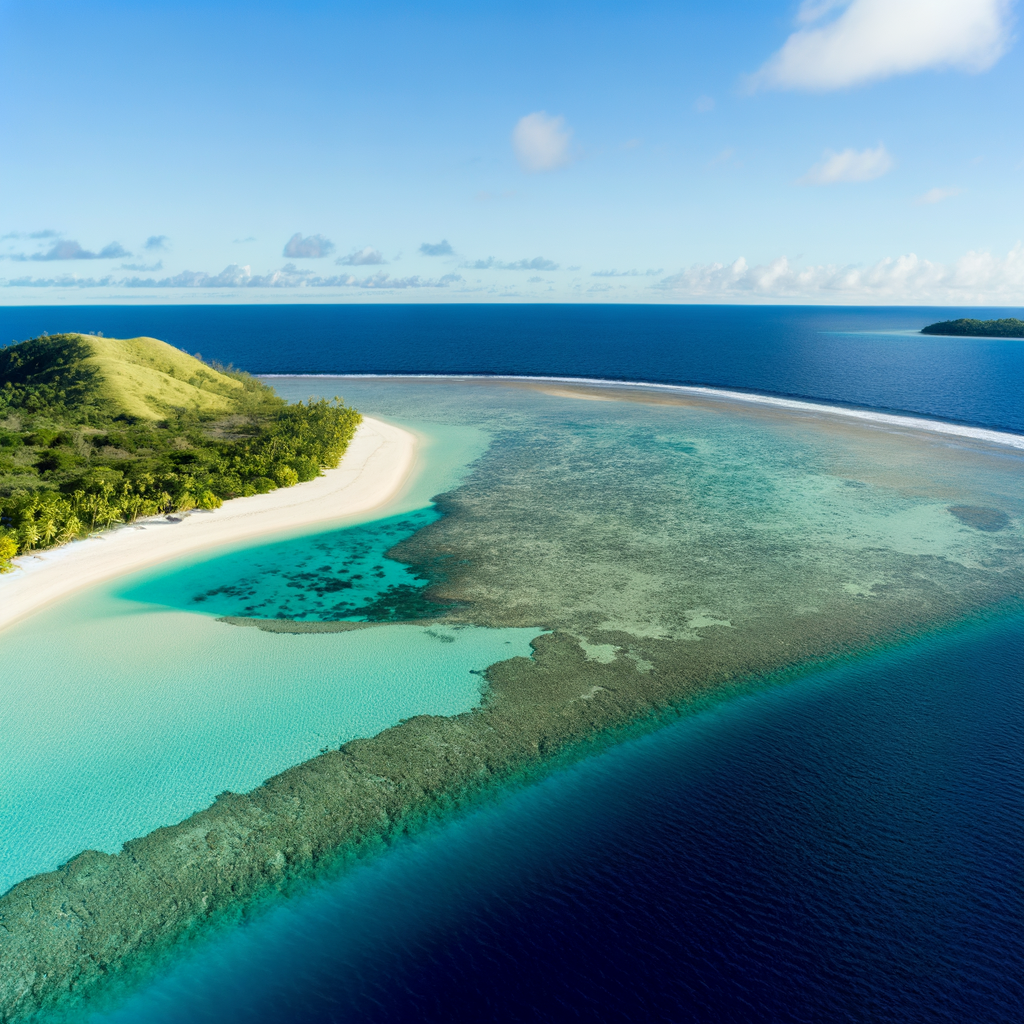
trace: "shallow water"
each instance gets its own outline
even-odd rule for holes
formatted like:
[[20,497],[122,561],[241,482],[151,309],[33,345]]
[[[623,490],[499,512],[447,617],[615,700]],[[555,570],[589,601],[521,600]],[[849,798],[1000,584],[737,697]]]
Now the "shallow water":
[[413,569],[385,556],[389,549],[439,517],[435,508],[429,507],[340,530],[334,530],[282,541],[274,541],[163,570],[120,588],[120,596],[131,601],[158,604],[211,615],[311,621],[373,621],[423,618],[440,610],[421,597],[426,580]]
[[530,654],[529,643],[541,630],[501,630],[390,625],[373,630],[294,637],[232,627],[198,615],[152,609],[134,610],[112,595],[91,593],[53,614],[41,614],[5,642],[4,699],[0,719],[5,751],[0,767],[0,891],[28,875],[52,869],[86,848],[115,853],[126,840],[179,821],[206,806],[222,791],[247,792],[270,776],[352,738],[371,735],[416,714],[456,715],[480,702],[480,671],[502,658]]
[[835,1022],[1012,1024],[1024,1003],[1024,897],[1018,860],[1024,839],[1024,614],[956,628],[737,700],[602,754],[417,840],[214,941],[115,1013],[93,1018],[94,1024],[240,1022],[564,1021]]
[[[875,1019],[864,977],[887,968],[871,945],[892,949],[885,905],[913,908],[934,865],[927,853],[874,877],[868,868],[881,857],[871,841],[903,785],[911,819],[933,797],[907,757],[984,737],[1000,695],[1017,693],[1020,630],[957,634],[955,622],[1024,594],[1024,455],[974,439],[839,419],[821,411],[759,408],[691,398],[663,402],[634,391],[598,395],[522,384],[408,380],[347,380],[344,396],[363,411],[467,441],[449,476],[419,480],[389,522],[359,525],[346,540],[308,535],[194,560],[119,586],[129,625],[174,620],[189,648],[208,655],[211,675],[169,647],[159,663],[182,659],[210,683],[228,651],[248,651],[270,686],[298,670],[311,681],[278,706],[305,722],[310,752],[347,734],[322,728],[324,707],[365,736],[398,707],[372,718],[409,652],[434,701],[455,694],[445,681],[524,649],[544,629],[536,654],[492,673],[490,692],[512,737],[572,720],[594,730],[692,699],[709,708],[716,694],[759,690],[646,741],[590,762],[625,773],[612,808],[591,788],[545,818],[542,804],[589,765],[544,782],[539,809],[525,793],[472,820],[498,814],[496,855],[476,839],[454,873],[401,874],[416,845],[341,883],[343,930],[320,929],[335,904],[323,889],[290,904],[297,930],[323,939],[317,949],[258,925],[189,962],[198,981],[192,998],[179,974],[133,1012],[171,1020],[247,1011],[253,1019],[475,1019],[546,1020],[609,1005],[608,1019]],[[378,624],[344,634],[274,635],[217,623],[215,615],[282,614],[308,623],[334,616],[373,619],[365,610],[404,579],[440,613],[442,628]],[[366,687],[343,708],[317,690],[317,653],[356,638]],[[827,891],[841,865],[854,876],[842,899],[870,906],[871,929],[862,937]],[[774,691],[772,673],[826,662],[838,667]],[[339,390],[337,380],[277,381],[287,398]],[[447,657],[476,635],[485,638],[478,655],[439,673],[431,656]],[[829,693],[856,692],[859,678],[871,682],[869,706],[831,707]],[[633,771],[628,752],[676,743],[670,758]],[[743,751],[755,787],[730,774],[711,785],[709,775]],[[659,806],[676,798],[661,785],[673,777],[682,808],[660,837]],[[921,903],[931,917],[956,915],[946,888]],[[959,702],[981,709],[964,736],[950,736]],[[920,843],[917,820],[898,823],[892,850]],[[390,895],[360,896],[362,883],[391,869]],[[437,849],[458,849],[468,821],[437,833]],[[807,692],[827,697],[813,713],[777,702]],[[988,786],[992,777],[972,745],[963,770]],[[131,680],[103,683],[133,717]],[[687,902],[699,900],[714,927],[704,942]],[[885,654],[885,646],[930,631],[953,646],[929,640]],[[933,680],[947,704],[917,721]],[[216,741],[235,758],[248,741],[243,729]],[[892,967],[878,990],[896,991],[913,972]],[[1000,748],[1012,751],[1015,711],[999,724]],[[804,997],[786,973],[826,978]],[[993,806],[1010,806],[1019,792],[1012,783],[992,792]],[[849,948],[850,964],[813,961],[831,936],[833,960]],[[975,842],[968,815],[960,815],[954,844]],[[429,494],[438,494],[438,512],[408,519]],[[275,725],[253,718],[254,750]],[[514,813],[520,799],[539,823],[536,831]],[[34,734],[41,736],[48,706],[38,699]],[[724,808],[722,838],[706,820]],[[224,689],[210,684],[202,690],[212,707]],[[585,878],[578,886],[570,864],[578,854]],[[1012,882],[999,877],[999,900],[1009,900]],[[310,756],[282,742],[280,758]],[[538,933],[523,905],[550,924]],[[872,775],[870,748],[888,760]],[[994,842],[1001,849],[1017,839],[1011,828]],[[174,766],[163,762],[152,778],[170,778]],[[700,745],[723,722],[715,746]],[[195,718],[220,721],[206,705]],[[118,621],[100,606],[105,630]],[[919,956],[937,956],[930,937]],[[631,891],[630,865],[643,869]],[[357,591],[360,603],[332,596]],[[159,757],[159,742],[139,755]]]
[[[191,556],[90,590],[50,608],[5,632],[0,729],[5,749],[0,765],[0,892],[29,875],[53,869],[85,848],[117,853],[124,841],[176,822],[205,807],[222,791],[248,792],[270,776],[352,738],[371,736],[415,714],[454,715],[478,705],[482,670],[505,658],[530,654],[530,643],[542,630],[381,625],[373,629],[304,637],[271,634],[219,623],[215,614],[251,614],[237,594],[219,594],[201,603],[193,601],[214,578],[226,587],[239,582],[225,567],[248,567],[266,597],[279,599],[268,618],[280,612],[291,574],[311,560],[319,570],[316,580],[345,581],[353,561],[372,552],[371,564],[384,566],[381,578],[357,581],[367,602],[412,579],[404,566],[382,555],[397,538],[437,515],[426,503],[433,491],[454,485],[487,442],[480,430],[438,427],[423,436],[424,468],[394,504],[400,514],[327,533],[318,532],[214,555]],[[303,594],[318,602],[314,584],[302,579]]]

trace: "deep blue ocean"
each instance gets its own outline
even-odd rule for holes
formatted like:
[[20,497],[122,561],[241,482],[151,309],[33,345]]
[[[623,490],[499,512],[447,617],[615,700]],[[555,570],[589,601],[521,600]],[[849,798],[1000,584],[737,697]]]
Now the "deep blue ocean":
[[615,748],[418,839],[216,941],[110,1017],[103,1024],[244,1024],[372,1022],[732,1022],[918,1024],[1019,1024],[1024,1010],[1024,613],[973,623],[740,699]]
[[703,306],[516,305],[263,305],[225,306],[11,307],[0,309],[0,345],[45,333],[100,331],[111,337],[155,336],[185,350],[259,374],[466,374],[470,373],[571,376],[681,384],[702,384],[914,413],[1007,430],[1024,431],[1024,340],[936,338],[912,333],[932,322],[962,317],[1024,316],[1022,309]]
[[[395,848],[388,855],[288,902],[210,943],[104,1020],[107,1024],[402,1022],[822,1022],[1020,1024],[1024,1012],[1024,611],[1009,609],[738,699],[616,747]],[[899,411],[1024,432],[1024,341],[922,337],[911,332],[940,318],[1021,315],[1020,310],[551,306],[307,306],[17,308],[0,310],[3,341],[68,330],[157,336],[192,352],[261,373],[486,373],[560,375],[720,386]]]

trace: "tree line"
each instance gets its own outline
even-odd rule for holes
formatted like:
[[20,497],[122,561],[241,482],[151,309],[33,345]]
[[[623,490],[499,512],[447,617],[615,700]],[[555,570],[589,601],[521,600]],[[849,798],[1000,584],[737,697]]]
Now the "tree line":
[[256,379],[217,367],[219,371],[245,378],[248,400],[237,414],[213,420],[183,409],[157,423],[107,414],[94,402],[76,410],[72,387],[50,382],[29,395],[9,387],[1,388],[0,431],[0,571],[9,570],[14,556],[58,545],[119,523],[130,523],[141,517],[219,507],[225,499],[261,493],[307,481],[338,464],[362,417],[339,401],[316,400],[288,405]]

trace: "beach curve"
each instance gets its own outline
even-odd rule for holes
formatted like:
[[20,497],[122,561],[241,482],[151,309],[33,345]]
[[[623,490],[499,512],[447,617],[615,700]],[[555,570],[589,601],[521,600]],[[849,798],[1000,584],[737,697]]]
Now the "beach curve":
[[294,528],[329,522],[367,512],[383,505],[398,493],[414,467],[417,439],[411,432],[381,420],[364,417],[337,468],[328,470],[314,480],[263,494],[229,500],[216,510],[195,511],[183,516],[157,517],[108,530],[88,538],[14,560],[15,570],[0,578],[0,630],[81,589],[185,555],[226,544],[248,540]]

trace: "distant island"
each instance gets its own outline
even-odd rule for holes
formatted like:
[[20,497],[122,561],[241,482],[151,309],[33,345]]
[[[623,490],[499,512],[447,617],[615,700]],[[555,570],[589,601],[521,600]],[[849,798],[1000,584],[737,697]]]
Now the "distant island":
[[1024,338],[1024,321],[1014,318],[982,320],[962,318],[955,320],[938,322],[922,328],[921,334],[956,336],[974,336],[997,337]]
[[61,544],[117,523],[130,523],[141,517],[219,507],[225,499],[260,494],[318,477],[323,469],[336,467],[362,418],[355,410],[322,400],[290,405],[254,377],[229,367],[213,366],[155,338],[116,339],[90,335],[62,334],[35,338],[0,350],[0,572],[10,570],[14,556]]

